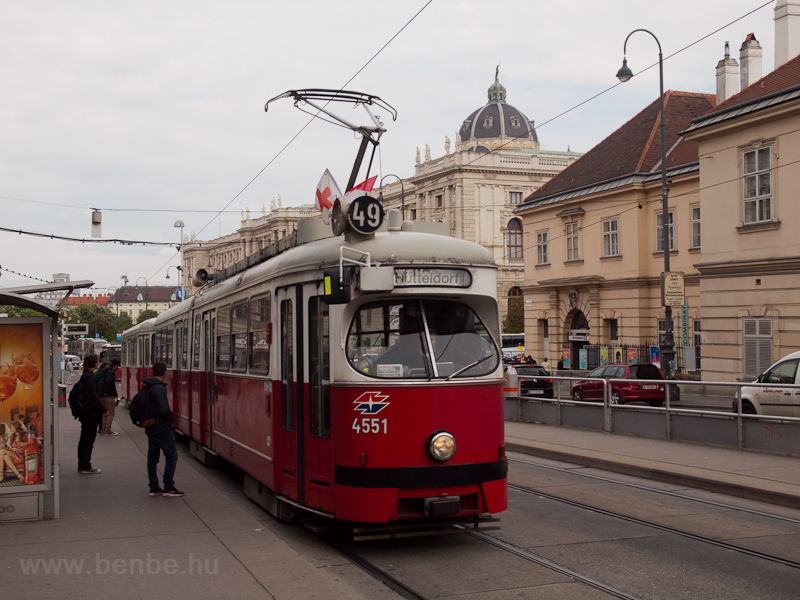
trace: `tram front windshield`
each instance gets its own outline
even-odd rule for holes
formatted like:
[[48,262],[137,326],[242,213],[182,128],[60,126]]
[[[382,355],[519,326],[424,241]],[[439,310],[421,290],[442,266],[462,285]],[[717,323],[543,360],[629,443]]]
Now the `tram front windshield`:
[[499,352],[486,327],[472,309],[462,303],[445,300],[422,300],[411,299],[367,303],[357,311],[349,329],[347,341],[347,355],[349,363],[358,372],[371,377],[386,379],[447,379],[485,376],[495,371],[499,363]]

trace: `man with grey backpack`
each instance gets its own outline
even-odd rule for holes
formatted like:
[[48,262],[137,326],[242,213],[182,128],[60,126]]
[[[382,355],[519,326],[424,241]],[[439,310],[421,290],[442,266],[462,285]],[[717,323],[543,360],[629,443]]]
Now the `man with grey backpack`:
[[[185,495],[174,487],[174,475],[178,457],[175,439],[172,429],[172,423],[174,416],[168,401],[165,382],[166,378],[166,364],[160,361],[153,364],[153,377],[143,379],[143,386],[149,394],[153,409],[150,413],[151,417],[137,422],[134,416],[136,406],[132,402],[131,411],[131,417],[137,425],[144,426],[149,442],[147,465],[150,491],[149,496],[180,497]],[[161,452],[164,452],[165,462],[163,477],[163,490],[159,485],[157,469]]]

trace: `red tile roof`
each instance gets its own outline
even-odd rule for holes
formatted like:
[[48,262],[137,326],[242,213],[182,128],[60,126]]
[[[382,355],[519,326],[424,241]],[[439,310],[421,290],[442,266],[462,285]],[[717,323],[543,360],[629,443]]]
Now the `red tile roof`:
[[[660,103],[657,99],[638,114],[527,198],[525,202],[638,172],[650,172],[661,159],[660,129]],[[692,119],[705,113],[714,105],[714,95],[675,91],[667,91],[665,95],[666,130],[666,144],[669,151],[679,138],[679,133],[689,125]],[[681,163],[667,159],[669,168],[697,160],[697,146],[692,156],[692,146],[678,144],[671,152],[679,152]]]
[[96,304],[100,306],[105,306],[111,298],[110,294],[105,296],[102,295],[95,296],[72,296],[68,297],[64,304],[66,306],[75,306],[83,304]]
[[713,108],[707,114],[715,112],[789,88],[800,84],[800,54],[751,85]]

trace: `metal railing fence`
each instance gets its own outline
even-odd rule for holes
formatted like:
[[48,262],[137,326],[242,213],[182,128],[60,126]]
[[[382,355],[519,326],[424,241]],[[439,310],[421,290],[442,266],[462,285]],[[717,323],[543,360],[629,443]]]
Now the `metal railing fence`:
[[[591,379],[586,376],[552,376],[554,398],[507,396],[504,401],[506,418],[562,426],[567,426],[677,441],[686,441],[787,454],[800,455],[800,385],[783,385],[779,387],[789,389],[797,400],[796,417],[748,414],[742,413],[742,388],[775,389],[775,384],[723,382],[701,382],[705,388],[727,389],[731,400],[730,411],[677,407],[671,402],[669,388],[691,386],[692,382],[669,380],[636,380],[636,383],[665,385],[665,403],[660,407],[636,404],[615,404],[611,402],[611,390],[615,383],[631,383],[621,379]],[[573,383],[579,381],[595,381],[601,383],[603,390],[603,401],[574,400],[572,394]]]

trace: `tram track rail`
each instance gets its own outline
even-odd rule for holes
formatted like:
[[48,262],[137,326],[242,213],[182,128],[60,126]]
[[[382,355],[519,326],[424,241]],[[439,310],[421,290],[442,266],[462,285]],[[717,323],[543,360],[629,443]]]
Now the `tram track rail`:
[[488,544],[514,555],[571,578],[615,597],[625,600],[640,600],[639,597],[631,595],[591,578],[537,555],[519,548],[513,545],[483,533],[473,532],[466,532],[466,534]]
[[[508,482],[509,489],[547,499],[578,508],[679,536],[733,551],[800,570],[800,562],[701,534],[641,518],[549,493],[525,486]],[[590,477],[618,484],[642,489],[658,494],[662,494],[733,510],[800,524],[798,520],[702,499],[637,485],[597,476]],[[551,467],[526,461],[516,461],[534,466],[547,468]],[[574,474],[571,470],[554,468],[561,471]]]
[[325,542],[343,556],[370,575],[403,597],[409,600],[429,600],[424,596],[408,585],[388,573],[362,555],[328,535],[319,535]]
[[662,495],[740,512],[787,522],[800,525],[800,519],[795,519],[783,516],[715,501],[655,488],[646,485],[642,485],[593,474],[580,472],[575,469],[567,469],[516,458],[508,457],[509,461],[554,471],[618,485]]

